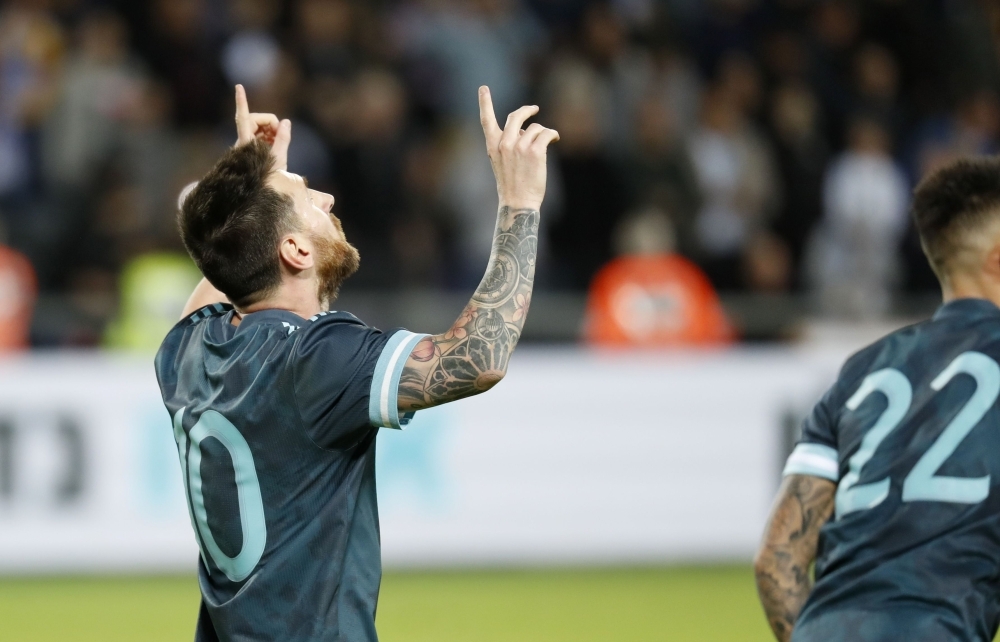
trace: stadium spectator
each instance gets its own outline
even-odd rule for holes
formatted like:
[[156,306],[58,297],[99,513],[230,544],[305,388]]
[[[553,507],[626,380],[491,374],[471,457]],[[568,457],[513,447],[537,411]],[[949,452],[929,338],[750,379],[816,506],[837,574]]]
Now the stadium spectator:
[[818,102],[809,88],[801,84],[789,84],[776,89],[772,97],[770,113],[770,125],[775,144],[776,162],[785,191],[773,227],[790,252],[791,270],[794,285],[802,286],[801,269],[804,250],[811,233],[822,215],[822,194],[824,175],[829,159],[829,146],[822,134]]
[[701,124],[691,140],[692,155],[704,201],[695,223],[703,263],[713,282],[722,290],[740,289],[748,285],[742,269],[745,249],[750,239],[767,225],[779,202],[778,181],[769,144],[743,112],[746,105],[744,96],[717,85],[706,91]]
[[679,255],[674,250],[675,237],[668,213],[650,207],[624,218],[615,231],[615,245],[619,256],[600,269],[590,288],[587,306],[586,337],[592,345],[610,347],[643,346],[647,347],[723,345],[731,341],[734,334],[709,279],[695,264]]
[[596,271],[612,257],[611,234],[620,217],[628,206],[626,186],[621,167],[604,145],[606,121],[602,120],[601,101],[594,99],[604,97],[600,78],[592,68],[584,64],[563,67],[553,80],[554,88],[548,112],[561,136],[560,146],[555,152],[553,190],[559,194],[558,212],[549,217],[550,242],[556,265],[554,278],[561,279],[564,285],[579,290],[587,288]]
[[909,201],[909,185],[902,170],[890,154],[891,144],[888,132],[881,124],[866,118],[858,118],[849,126],[849,149],[830,165],[824,184],[824,215],[822,225],[813,239],[813,265],[815,285],[826,314],[874,318],[882,317],[888,310],[893,286],[899,280],[898,248],[906,228],[906,214]]
[[[955,155],[996,153],[1000,147],[1000,64],[988,30],[993,10],[988,3],[761,0],[474,0],[158,0],[148,3],[15,0],[0,8],[0,217],[4,241],[30,257],[43,291],[73,301],[78,287],[106,298],[124,264],[146,251],[178,249],[172,205],[180,186],[207,170],[207,161],[229,143],[229,83],[240,80],[263,109],[293,114],[297,129],[289,163],[322,189],[334,192],[351,236],[367,246],[358,287],[467,287],[477,280],[492,222],[479,216],[496,198],[481,148],[474,104],[462,98],[483,82],[493,87],[498,110],[529,101],[556,108],[566,142],[552,164],[552,197],[539,260],[553,267],[540,273],[539,288],[584,292],[597,268],[611,258],[610,231],[624,213],[655,205],[673,218],[679,251],[705,269],[718,289],[780,291],[807,281],[806,247],[820,216],[823,179],[850,142],[850,122],[857,113],[881,123],[893,145],[883,162],[902,161],[910,184]],[[905,284],[915,294],[935,287],[910,230],[902,249],[886,260],[906,265],[906,280],[888,280],[888,294]],[[693,186],[682,175],[686,149],[695,172]],[[413,234],[420,244],[373,242]],[[102,336],[89,327],[70,342]],[[574,214],[597,224],[572,227]],[[115,250],[100,257],[102,242]]]

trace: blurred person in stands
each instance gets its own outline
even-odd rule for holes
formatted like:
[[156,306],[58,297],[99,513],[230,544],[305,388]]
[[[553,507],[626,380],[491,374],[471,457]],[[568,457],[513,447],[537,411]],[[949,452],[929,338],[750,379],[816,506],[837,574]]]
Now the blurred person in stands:
[[810,259],[813,283],[824,311],[833,315],[878,318],[888,312],[893,290],[899,279],[898,251],[906,226],[906,211],[909,201],[909,185],[903,172],[891,155],[891,140],[887,131],[879,122],[863,116],[855,119],[849,129],[849,148],[829,166],[824,186],[824,214],[822,223],[813,238]]
[[174,116],[176,124],[185,128],[214,127],[224,115],[226,88],[219,62],[220,38],[209,29],[208,18],[209,5],[205,0],[155,0],[147,5],[150,36],[147,41],[137,43],[145,52],[155,72],[167,85],[174,100]]
[[697,265],[676,253],[674,228],[668,211],[649,205],[629,215],[620,222],[614,233],[615,252],[620,255],[601,268],[593,280],[588,296],[585,332],[586,340],[593,345],[608,347],[642,346],[647,347],[724,345],[733,340],[734,334],[710,281]]
[[809,33],[810,55],[812,69],[811,84],[816,91],[827,117],[826,124],[827,139],[839,145],[843,138],[843,131],[854,109],[852,57],[858,46],[861,30],[860,7],[848,0],[823,0],[814,4]]
[[854,75],[855,113],[864,113],[884,124],[893,140],[898,140],[908,124],[908,118],[899,99],[899,71],[897,63],[890,51],[878,44],[868,43],[860,48],[854,59]]
[[8,2],[0,10],[0,217],[8,242],[30,253],[31,235],[27,228],[32,224],[40,183],[40,169],[37,163],[37,134],[57,98],[66,45],[64,31],[47,13],[33,8],[30,3]]
[[279,0],[228,0],[227,9],[231,33],[221,51],[221,67],[228,81],[232,84],[262,84],[270,82],[279,72],[278,68],[281,57],[281,47],[276,35],[281,6]]
[[941,167],[962,157],[978,155],[989,155],[1000,152],[1000,99],[994,91],[986,88],[970,93],[961,99],[955,109],[944,117],[928,119],[919,130],[912,170],[916,178],[921,178]]
[[660,93],[648,95],[638,106],[635,116],[636,147],[626,159],[623,172],[629,193],[629,202],[634,206],[654,204],[659,208],[670,212],[677,251],[687,256],[697,256],[698,244],[694,227],[695,218],[701,204],[701,196],[698,181],[686,143],[675,124],[674,113]]
[[604,86],[595,72],[587,65],[561,66],[550,80],[549,96],[545,104],[550,105],[553,121],[561,134],[561,144],[552,164],[553,190],[557,195],[557,213],[548,230],[553,259],[559,272],[554,278],[555,284],[585,291],[598,269],[613,257],[611,239],[613,230],[628,206],[628,189],[620,162],[604,146],[606,121],[602,117],[606,112]]
[[[612,2],[601,1],[590,3],[585,10],[580,28],[580,61],[567,61],[571,64],[586,64],[593,72],[596,78],[603,86],[602,93],[606,98],[605,112],[602,117],[603,138],[602,145],[617,156],[627,154],[635,144],[634,117],[638,104],[651,89],[654,81],[654,71],[653,60],[648,51],[633,45],[628,28],[620,9]],[[552,73],[560,73],[556,68]]]
[[780,203],[779,185],[770,145],[743,110],[749,107],[747,94],[716,84],[704,93],[701,124],[689,143],[704,202],[695,223],[702,263],[716,287],[722,290],[739,290],[750,286],[743,269],[747,248],[751,239],[766,230]]
[[61,287],[74,278],[74,272],[92,249],[86,246],[96,219],[95,210],[102,197],[101,190],[111,173],[130,171],[124,155],[128,150],[130,125],[138,119],[140,111],[150,105],[144,103],[148,80],[144,66],[128,49],[128,27],[118,15],[109,11],[99,10],[84,15],[75,32],[75,47],[68,57],[57,100],[42,129],[41,158],[46,195],[44,207],[37,212],[29,228],[32,234],[31,257],[44,288]]
[[358,269],[360,256],[347,240],[333,210],[334,196],[309,189],[303,177],[287,172],[287,152],[292,136],[291,122],[269,114],[251,114],[242,87],[236,87],[238,142],[182,201],[178,222],[185,244],[205,277],[156,355],[155,366],[163,400],[171,416],[196,537],[201,549],[199,576],[202,600],[195,639],[205,642],[232,639],[374,641],[381,566],[375,472],[375,438],[380,427],[401,428],[416,411],[487,392],[503,378],[524,325],[533,288],[539,219],[546,186],[546,149],[560,137],[555,131],[527,122],[539,108],[526,106],[509,115],[503,130],[497,122],[487,87],[479,89],[481,120],[499,198],[493,249],[483,280],[457,321],[443,334],[423,335],[401,330],[384,333],[343,312],[329,311],[342,283]]
[[0,353],[4,353],[26,349],[29,345],[31,324],[37,295],[37,282],[33,268],[25,256],[7,246],[0,246]]
[[121,124],[138,110],[147,75],[142,65],[129,51],[127,24],[116,14],[102,11],[89,14],[81,21],[76,34],[77,48],[68,62],[58,101],[45,129],[43,143],[44,162],[48,183],[86,192],[121,143]]
[[59,25],[46,12],[32,10],[30,4],[13,2],[0,8],[0,199],[13,197],[30,189],[32,181],[38,178],[32,175],[32,151],[30,147],[30,134],[45,118],[57,95],[58,82],[65,50],[65,37]]
[[455,215],[454,228],[458,270],[451,277],[460,288],[474,285],[478,280],[486,246],[484,240],[492,234],[491,224],[479,214],[494,200],[492,171],[482,155],[477,110],[464,99],[482,83],[491,87],[498,111],[506,111],[528,99],[529,72],[544,50],[547,35],[533,15],[517,0],[443,0],[439,2],[401,3],[392,16],[393,33],[411,68],[421,68],[420,77],[409,81],[414,98],[449,130],[451,145],[451,161],[447,167],[443,188],[448,209]]
[[400,216],[405,206],[404,170],[410,133],[407,95],[399,79],[389,69],[367,68],[358,72],[348,87],[349,92],[346,123],[348,130],[334,157],[337,169],[335,185],[342,197],[346,232],[350,234],[359,250],[372,258],[356,275],[357,283],[369,287],[389,288],[397,282],[391,251],[385,242],[386,233]]
[[429,289],[449,286],[448,269],[454,258],[450,254],[447,243],[452,232],[454,217],[442,196],[448,152],[446,141],[438,136],[417,139],[410,144],[405,153],[403,169],[404,191],[404,204],[400,215],[393,221],[391,237],[395,271],[395,282],[404,287]]
[[807,86],[797,83],[779,87],[771,96],[770,125],[775,147],[777,165],[784,191],[779,209],[773,225],[774,231],[789,249],[794,286],[801,287],[805,285],[803,263],[806,248],[813,231],[823,215],[823,185],[830,156],[828,144],[823,136],[818,100]]
[[346,79],[353,73],[359,64],[352,46],[352,41],[356,8],[347,0],[297,0],[294,4],[294,17],[297,37],[294,44],[305,71],[310,76],[328,76],[340,79]]
[[393,17],[394,33],[405,55],[424,59],[437,69],[438,84],[429,88],[437,92],[430,102],[437,104],[450,119],[461,123],[476,125],[479,113],[463,99],[481,84],[488,84],[493,92],[498,110],[505,111],[527,99],[530,66],[543,51],[546,44],[546,34],[532,14],[526,11],[518,0],[439,0],[432,2],[404,3]]
[[104,345],[110,348],[151,355],[155,353],[165,337],[175,324],[191,293],[201,279],[201,274],[188,257],[182,254],[161,252],[151,252],[140,255],[126,264],[118,277],[119,284],[118,307],[116,317],[108,324],[104,337]]

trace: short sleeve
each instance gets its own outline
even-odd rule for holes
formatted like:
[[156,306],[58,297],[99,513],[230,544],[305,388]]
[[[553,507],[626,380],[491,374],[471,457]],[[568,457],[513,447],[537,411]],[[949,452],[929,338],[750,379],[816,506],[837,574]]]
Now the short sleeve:
[[398,410],[398,391],[401,374],[410,354],[418,342],[427,335],[413,333],[403,330],[394,332],[382,350],[375,367],[369,394],[369,422],[376,427],[402,429],[412,418],[414,413],[405,413],[401,416]]
[[815,476],[837,482],[839,478],[839,458],[837,449],[836,426],[836,414],[832,412],[833,390],[830,390],[816,405],[804,422],[801,439],[789,457],[783,472],[785,476],[794,474]]
[[344,313],[328,313],[312,320],[301,329],[292,358],[294,394],[308,437],[322,448],[341,448],[353,446],[367,433],[380,426],[400,428],[408,419],[399,416],[397,396],[400,375],[410,352],[422,336],[403,330],[383,332],[365,325],[352,316]]

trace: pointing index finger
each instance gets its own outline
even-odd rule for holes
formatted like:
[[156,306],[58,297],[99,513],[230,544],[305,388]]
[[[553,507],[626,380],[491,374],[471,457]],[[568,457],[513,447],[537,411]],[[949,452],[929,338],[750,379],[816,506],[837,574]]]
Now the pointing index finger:
[[245,143],[249,142],[254,138],[256,127],[251,118],[245,90],[243,86],[238,84],[235,89],[236,107],[236,121],[239,143]]
[[479,89],[479,99],[481,122],[486,138],[488,144],[492,147],[497,143],[502,132],[496,118],[490,91],[488,87],[484,86]]

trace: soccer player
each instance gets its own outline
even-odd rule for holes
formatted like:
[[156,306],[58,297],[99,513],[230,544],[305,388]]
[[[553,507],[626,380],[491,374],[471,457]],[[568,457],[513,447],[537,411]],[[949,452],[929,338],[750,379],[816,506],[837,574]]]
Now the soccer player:
[[200,549],[199,577],[202,597],[196,641],[376,641],[375,614],[381,575],[379,530],[374,469],[377,428],[400,428],[414,411],[486,392],[503,378],[524,323],[533,285],[540,209],[546,187],[546,150],[559,134],[538,124],[521,127],[539,109],[525,106],[511,114],[502,130],[495,119],[489,89],[481,88],[479,98],[487,149],[496,177],[500,204],[492,252],[484,279],[457,321],[446,333],[430,336],[400,330],[381,333],[347,313],[328,311],[342,282],[358,268],[359,258],[332,212],[334,197],[309,189],[305,179],[286,170],[292,123],[269,114],[250,114],[242,86],[236,88],[238,142],[183,200],[178,220],[183,241],[205,278],[193,294],[181,321],[166,337],[155,361],[162,396],[173,422],[192,523]]
[[[911,212],[926,255],[940,281],[944,302],[932,319],[892,333],[849,358],[836,381],[804,423],[802,438],[786,464],[785,476],[755,563],[758,591],[772,629],[779,640],[800,642],[993,641],[1000,619],[1000,364],[1000,158],[957,161],[927,178],[917,187]],[[810,578],[810,566],[815,560],[815,584]]]

